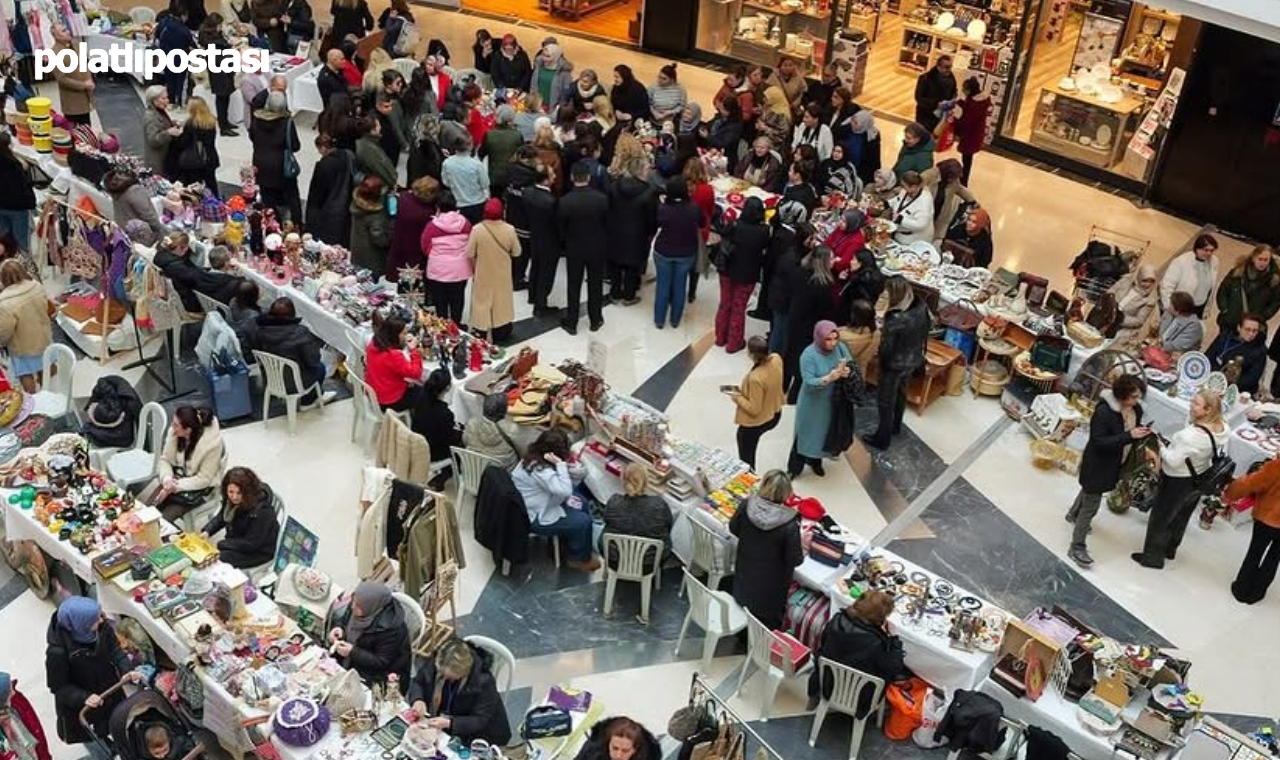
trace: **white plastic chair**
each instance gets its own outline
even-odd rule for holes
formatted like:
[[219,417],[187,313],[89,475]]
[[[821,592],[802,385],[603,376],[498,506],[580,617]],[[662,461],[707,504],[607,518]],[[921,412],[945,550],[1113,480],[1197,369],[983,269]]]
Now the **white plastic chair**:
[[[322,385],[319,381],[308,386],[303,384],[300,367],[292,360],[254,349],[253,353],[262,369],[264,381],[263,408],[263,416],[264,428],[268,421],[270,400],[273,396],[285,401],[290,435],[296,434],[298,403],[301,397],[313,390],[317,393],[319,408],[324,409],[324,398]],[[292,393],[287,391],[286,372],[291,374],[298,392]]]
[[501,690],[502,694],[510,691],[516,666],[516,660],[513,654],[506,646],[495,640],[484,636],[474,635],[465,637],[466,642],[490,654],[493,658],[492,675],[497,683],[500,673],[505,673],[505,678]]
[[[814,747],[827,714],[832,711],[853,717],[852,735],[848,760],[856,760],[868,720],[873,714],[877,715],[879,725],[883,726],[885,681],[882,679],[828,659],[823,659],[821,663],[822,681],[832,680],[831,696],[822,698],[816,711],[809,739],[809,746]],[[868,713],[861,718],[857,717],[860,698],[864,691],[871,689],[871,698]]]
[[700,627],[705,633],[701,671],[708,672],[718,642],[723,638],[737,635],[747,625],[745,612],[729,594],[710,590],[685,569],[685,584],[689,597],[689,609],[682,626],[675,648],[675,654],[678,655],[689,626],[693,623]]
[[139,24],[154,23],[157,14],[154,9],[144,6],[136,6],[129,11],[130,20],[135,24]]
[[193,291],[203,310],[206,314],[216,312],[222,314],[224,318],[230,318],[230,306],[219,301],[211,297],[197,291]]
[[349,373],[354,374],[362,380],[365,380],[366,365],[365,356],[366,358],[365,348],[356,337],[349,333],[347,337],[350,344],[351,348],[346,354],[346,363]]
[[[648,625],[652,591],[655,584],[660,588],[660,569],[664,544],[662,540],[629,535],[605,533],[602,537],[606,582],[606,587],[603,613],[606,618],[612,616],[617,580],[639,582],[641,586],[641,623]],[[608,561],[612,548],[618,555],[617,568],[610,568]],[[646,572],[644,559],[651,549],[654,553],[652,567]]]
[[361,378],[349,373],[348,378],[351,382],[353,391],[354,412],[352,422],[351,440],[354,444],[363,436],[365,448],[370,449],[377,436],[377,431],[382,420],[383,414],[377,401],[376,394],[371,387]]
[[490,466],[501,466],[501,462],[495,458],[461,447],[451,447],[451,457],[453,462],[454,476],[456,480],[457,494],[455,502],[460,512],[466,494],[477,496],[481,478],[485,470]]
[[393,592],[393,598],[402,608],[405,614],[405,619],[408,630],[411,649],[415,647],[426,625],[426,617],[419,603],[408,595],[401,592]]
[[73,402],[72,393],[76,356],[69,346],[58,343],[52,343],[43,351],[42,360],[43,384],[41,390],[34,395],[34,404],[32,413],[54,418],[60,418],[70,414],[80,423],[80,415]]
[[406,84],[410,82],[415,71],[422,65],[412,57],[394,59],[391,66],[404,77]]
[[168,423],[166,411],[159,403],[149,402],[142,407],[133,447],[113,454],[106,459],[105,468],[111,479],[121,486],[127,486],[152,480],[158,470],[158,462],[164,446]]
[[765,674],[761,706],[761,722],[767,722],[769,711],[776,699],[778,689],[784,680],[808,674],[814,665],[811,658],[804,666],[797,670],[787,657],[782,658],[782,666],[773,665],[771,658],[771,652],[775,643],[781,652],[789,652],[789,647],[783,640],[751,614],[749,610],[744,612],[747,621],[748,639],[748,648],[747,657],[743,665],[735,696],[739,694],[749,677],[753,665]]
[[[728,550],[728,542],[696,519],[690,519],[693,543],[693,552],[689,566],[690,574],[698,570],[706,571],[708,575],[707,587],[713,590],[718,590],[722,579],[734,574],[734,557]],[[685,593],[683,583],[679,594]]]
[[274,569],[285,534],[284,528],[289,516],[285,505],[278,492],[272,490],[272,508],[275,513],[279,529],[275,548],[270,560],[257,566],[243,570],[258,589],[274,584]]

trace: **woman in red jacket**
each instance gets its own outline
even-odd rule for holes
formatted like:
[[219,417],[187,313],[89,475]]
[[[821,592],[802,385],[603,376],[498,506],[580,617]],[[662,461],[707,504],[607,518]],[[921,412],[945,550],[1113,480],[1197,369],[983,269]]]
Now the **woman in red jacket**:
[[682,172],[688,187],[690,199],[703,213],[703,225],[701,229],[701,243],[697,263],[689,275],[688,300],[691,304],[696,298],[698,280],[707,274],[710,266],[707,242],[710,230],[710,220],[714,218],[716,207],[714,188],[710,184],[708,174],[702,162],[695,157],[686,162]]
[[415,407],[423,370],[422,356],[418,351],[417,339],[408,334],[405,322],[396,316],[387,316],[380,319],[375,316],[374,335],[366,351],[365,381],[374,391],[383,410],[407,411]]
[[958,149],[962,156],[962,169],[961,184],[968,186],[974,155],[983,149],[988,118],[992,106],[989,96],[983,92],[977,78],[971,77],[964,81],[962,88],[964,97],[959,104],[959,114],[954,120],[953,127],[958,143]]
[[866,241],[863,225],[865,221],[865,214],[856,208],[845,211],[839,223],[822,244],[832,250],[832,271],[838,278],[833,285],[833,291],[838,295],[845,284],[845,278],[840,277],[841,273],[849,270],[858,252],[866,246]]

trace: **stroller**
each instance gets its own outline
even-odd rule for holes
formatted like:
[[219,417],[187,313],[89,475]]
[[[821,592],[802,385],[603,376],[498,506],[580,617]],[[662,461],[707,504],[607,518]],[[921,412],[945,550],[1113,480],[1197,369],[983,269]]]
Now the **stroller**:
[[[158,691],[148,688],[144,688],[122,700],[112,711],[108,723],[111,740],[109,745],[98,737],[87,717],[92,708],[85,707],[79,714],[80,723],[92,737],[94,742],[122,760],[151,760],[145,744],[145,731],[154,726],[162,726],[169,731],[171,748],[167,760],[194,760],[204,755],[206,747],[217,739],[206,730],[193,727],[179,711]],[[122,680],[101,695],[105,699],[124,687],[126,682]],[[175,749],[186,749],[180,754],[175,753]]]

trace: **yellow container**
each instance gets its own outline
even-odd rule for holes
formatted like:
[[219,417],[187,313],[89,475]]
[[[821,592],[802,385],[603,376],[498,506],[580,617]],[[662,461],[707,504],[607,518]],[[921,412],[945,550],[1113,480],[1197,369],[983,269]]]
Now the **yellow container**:
[[38,118],[33,117],[29,121],[29,125],[31,132],[34,137],[43,137],[47,138],[51,136],[52,125],[52,121],[50,117]]
[[39,153],[52,153],[52,143],[50,137],[39,137],[33,136],[33,146]]
[[28,98],[26,102],[28,112],[33,118],[40,117],[49,117],[51,114],[52,102],[49,98],[41,97]]

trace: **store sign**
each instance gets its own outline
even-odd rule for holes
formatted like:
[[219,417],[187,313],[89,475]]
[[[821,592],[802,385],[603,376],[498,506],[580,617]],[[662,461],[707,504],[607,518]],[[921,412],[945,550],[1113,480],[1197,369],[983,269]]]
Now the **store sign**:
[[1274,0],[1166,0],[1159,4],[1167,10],[1188,15],[1205,22],[1212,23],[1280,43],[1280,2]]

